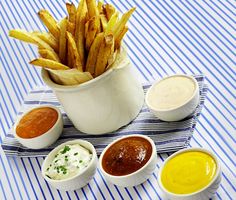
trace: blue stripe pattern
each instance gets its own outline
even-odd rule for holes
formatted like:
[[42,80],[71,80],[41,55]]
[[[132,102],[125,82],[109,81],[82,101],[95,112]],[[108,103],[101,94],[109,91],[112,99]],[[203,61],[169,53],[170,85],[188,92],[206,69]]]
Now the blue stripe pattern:
[[[236,199],[236,169],[235,165],[236,155],[235,147],[236,139],[235,129],[236,125],[236,108],[235,104],[236,94],[236,65],[235,61],[236,53],[235,37],[236,25],[235,14],[236,6],[234,0],[215,0],[191,1],[181,0],[163,1],[159,0],[149,1],[139,1],[135,0],[125,1],[109,0],[116,6],[119,11],[124,12],[132,6],[138,7],[129,23],[129,31],[125,39],[125,43],[129,50],[130,59],[138,70],[141,82],[151,82],[158,78],[177,73],[194,74],[205,74],[209,90],[205,105],[199,121],[196,126],[190,146],[201,146],[214,152],[221,161],[223,172],[221,185],[215,197],[217,199]],[[33,46],[8,38],[8,29],[21,28],[29,31],[39,29],[45,32],[45,28],[36,16],[37,11],[42,8],[47,9],[58,19],[62,18],[66,13],[65,0],[61,1],[45,0],[38,1],[34,0],[0,1],[1,31],[0,63],[1,61],[0,84],[0,141],[3,141],[14,122],[21,106],[27,99],[27,94],[32,91],[29,95],[38,95],[45,89],[38,69],[30,66],[27,61],[36,57],[38,53]],[[0,146],[0,168],[1,172],[0,185],[0,199],[163,199],[162,194],[157,184],[157,177],[158,169],[169,154],[159,154],[156,171],[148,181],[139,186],[131,188],[122,188],[106,183],[99,170],[91,182],[81,190],[74,192],[63,192],[50,187],[42,178],[40,174],[40,167],[44,158],[11,158],[6,156]],[[104,148],[104,146],[98,144],[97,148]],[[46,94],[50,95],[51,91],[47,89]],[[71,1],[77,5],[76,0]],[[144,108],[143,113],[148,112]]]

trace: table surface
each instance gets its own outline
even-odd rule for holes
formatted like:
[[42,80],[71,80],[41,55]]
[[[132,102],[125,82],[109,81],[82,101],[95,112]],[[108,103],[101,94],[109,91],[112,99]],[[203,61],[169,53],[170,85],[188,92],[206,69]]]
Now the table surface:
[[[133,6],[137,8],[129,24],[129,31],[124,42],[128,46],[130,59],[138,70],[142,82],[151,81],[164,76],[177,73],[195,74],[204,73],[210,89],[200,118],[190,144],[191,147],[204,147],[214,152],[221,162],[223,173],[221,185],[214,199],[236,199],[236,169],[235,165],[236,159],[235,146],[236,142],[235,121],[235,95],[236,78],[235,63],[235,1],[177,1],[115,1],[111,1],[122,13]],[[7,0],[0,3],[1,13],[1,64],[0,85],[1,89],[0,96],[0,143],[14,122],[17,112],[28,92],[39,86],[43,85],[40,75],[40,70],[29,65],[29,61],[37,56],[36,47],[8,38],[8,29],[21,28],[29,31],[36,30],[46,30],[35,13],[42,8],[48,9],[58,20],[66,15],[65,1],[43,0],[39,1],[21,0]],[[157,182],[158,169],[169,154],[158,155],[157,167],[151,178],[139,186],[131,188],[125,188],[117,187],[106,182],[98,169],[93,180],[83,189],[71,192],[58,191],[50,187],[43,179],[40,172],[40,168],[43,160],[42,158],[7,158],[0,147],[0,199],[125,199],[164,199]]]

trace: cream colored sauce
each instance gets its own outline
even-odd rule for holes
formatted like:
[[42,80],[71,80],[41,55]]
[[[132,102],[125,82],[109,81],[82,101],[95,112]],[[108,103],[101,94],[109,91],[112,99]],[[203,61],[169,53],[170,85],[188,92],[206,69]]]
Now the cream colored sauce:
[[166,79],[164,79],[155,85],[154,86],[151,90],[148,97],[148,100],[151,106],[157,109],[162,109],[160,110],[167,109],[172,109],[182,105],[191,98],[195,90],[195,85],[194,81],[187,77],[179,76],[173,76],[175,77],[170,77]]

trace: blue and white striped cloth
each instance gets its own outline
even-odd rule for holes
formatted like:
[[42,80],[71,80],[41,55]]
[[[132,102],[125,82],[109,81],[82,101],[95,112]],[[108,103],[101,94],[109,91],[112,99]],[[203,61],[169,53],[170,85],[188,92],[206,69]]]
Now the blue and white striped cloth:
[[[214,199],[236,199],[236,136],[235,132],[236,116],[236,108],[235,104],[236,94],[236,54],[235,40],[236,24],[235,14],[236,10],[235,0],[204,0],[200,1],[176,0],[167,1],[159,0],[146,1],[130,0],[104,0],[114,4],[120,12],[124,12],[133,6],[138,7],[129,21],[129,30],[125,39],[125,43],[128,48],[130,57],[135,67],[139,70],[141,82],[151,82],[158,78],[177,73],[192,74],[205,74],[209,90],[202,112],[189,145],[191,147],[204,147],[214,152],[221,162],[223,173],[221,184]],[[77,0],[1,0],[0,5],[0,15],[1,19],[0,28],[1,33],[0,40],[0,141],[1,144],[16,118],[19,110],[29,92],[40,86],[44,86],[39,70],[29,65],[28,61],[37,57],[37,50],[30,45],[8,38],[8,30],[16,28],[21,28],[29,31],[36,30],[47,31],[35,14],[42,8],[49,10],[56,19],[60,19],[66,15],[65,2],[72,1],[77,5]],[[149,200],[164,199],[163,195],[157,183],[157,177],[158,169],[169,155],[168,153],[159,154],[155,171],[148,181],[138,186],[130,188],[117,187],[105,181],[99,169],[89,184],[80,190],[65,192],[57,190],[49,186],[42,177],[40,170],[44,158],[25,158],[7,157],[0,146],[0,199],[68,199],[95,200],[126,199]]]
[[[50,104],[58,107],[61,111],[63,116],[64,126],[63,132],[62,134],[56,143],[47,148],[35,150],[24,147],[14,137],[13,128],[10,133],[8,133],[2,143],[2,148],[7,156],[33,157],[46,156],[53,148],[62,143],[74,139],[83,139],[92,143],[95,146],[98,156],[106,146],[114,140],[124,135],[133,134],[142,134],[151,137],[154,141],[157,149],[157,153],[172,152],[187,147],[191,138],[206,97],[207,90],[207,86],[204,82],[204,75],[194,75],[199,84],[200,96],[199,104],[193,114],[178,122],[164,122],[155,117],[149,110],[145,104],[136,118],[129,124],[112,133],[97,136],[85,134],[75,129],[75,128],[61,107],[53,92],[48,88],[42,88],[31,91],[25,100],[22,108],[18,115],[20,115],[26,111],[39,105]],[[145,93],[151,85],[146,83],[143,87]]]

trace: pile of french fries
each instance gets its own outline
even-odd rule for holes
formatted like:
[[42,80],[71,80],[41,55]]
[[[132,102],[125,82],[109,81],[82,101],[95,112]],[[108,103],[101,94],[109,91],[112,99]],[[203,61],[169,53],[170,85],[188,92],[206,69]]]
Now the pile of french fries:
[[[69,15],[57,22],[47,10],[40,10],[37,14],[47,28],[49,32],[41,32],[37,31],[29,32],[17,29],[9,31],[9,36],[38,46],[38,52],[40,57],[31,61],[30,64],[42,67],[47,69],[51,72],[55,70],[73,70],[79,72],[79,83],[87,81],[100,75],[110,68],[116,57],[117,53],[120,49],[122,40],[128,29],[126,24],[134,11],[135,7],[129,10],[120,17],[118,11],[110,4],[103,4],[102,2],[93,0],[80,0],[77,9],[73,3],[66,3],[66,8]],[[58,81],[55,78],[54,81]]]

